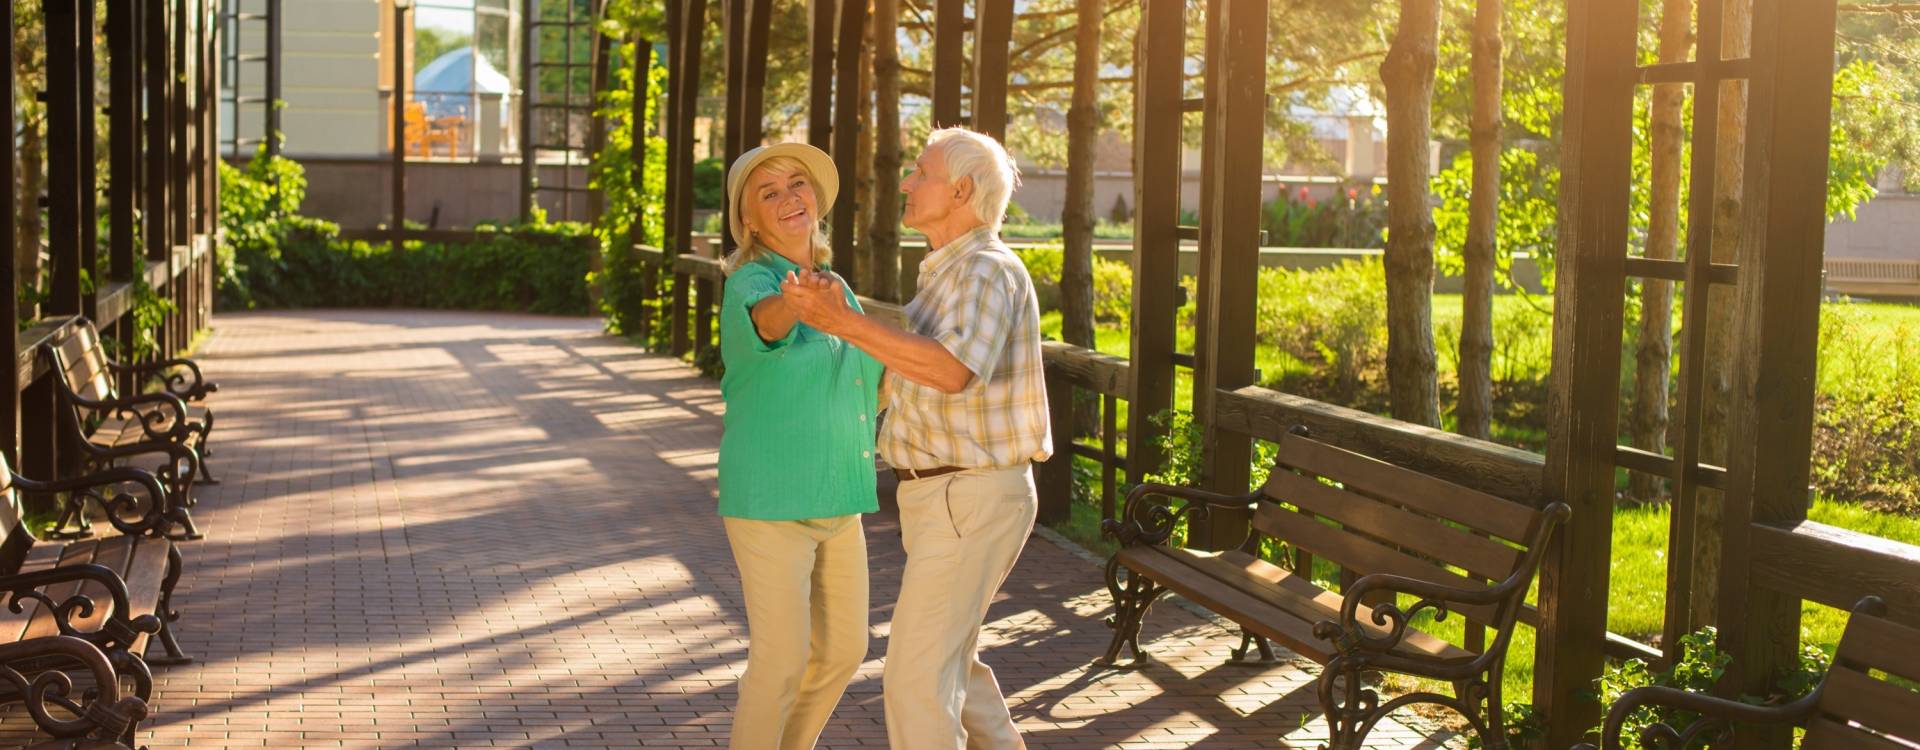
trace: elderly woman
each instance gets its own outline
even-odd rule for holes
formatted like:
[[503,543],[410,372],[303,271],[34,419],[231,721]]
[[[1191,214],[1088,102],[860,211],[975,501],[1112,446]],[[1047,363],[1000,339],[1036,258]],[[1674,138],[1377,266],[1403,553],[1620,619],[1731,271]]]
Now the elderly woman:
[[725,415],[719,462],[719,509],[742,580],[749,630],[748,665],[739,688],[730,747],[751,750],[794,750],[811,748],[867,652],[868,562],[860,514],[877,510],[873,452],[880,363],[851,345],[798,321],[797,312],[781,294],[782,280],[826,272],[831,250],[818,226],[835,199],[838,176],[827,154],[805,144],[785,143],[746,151],[729,169],[730,229],[740,249],[728,257],[721,326]]

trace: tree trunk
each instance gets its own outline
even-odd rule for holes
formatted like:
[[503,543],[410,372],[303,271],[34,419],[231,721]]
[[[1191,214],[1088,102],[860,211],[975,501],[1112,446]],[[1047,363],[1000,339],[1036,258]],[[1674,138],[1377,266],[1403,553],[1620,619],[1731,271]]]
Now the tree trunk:
[[1459,345],[1459,398],[1456,429],[1462,434],[1483,439],[1490,438],[1492,404],[1491,359],[1493,348],[1492,311],[1500,184],[1502,74],[1502,0],[1478,0],[1475,10],[1472,49],[1472,99],[1471,144],[1472,182],[1464,257],[1463,321]]
[[[1723,83],[1717,118],[1716,166],[1711,234],[1712,260],[1717,263],[1733,263],[1739,237],[1743,200],[1744,154],[1748,89],[1745,80]],[[1732,387],[1733,287],[1716,287],[1709,296],[1706,356],[1701,364],[1706,378],[1701,428],[1701,460],[1720,466],[1726,463],[1730,392]],[[1697,497],[1693,623],[1715,622],[1723,511],[1721,493],[1703,488]],[[1751,50],[1752,0],[1727,0],[1723,8],[1722,58],[1727,59],[1747,58]]]
[[1435,346],[1431,317],[1434,224],[1431,213],[1429,183],[1431,172],[1429,152],[1432,98],[1436,60],[1438,0],[1401,0],[1399,21],[1388,56],[1381,66],[1388,118],[1389,236],[1384,258],[1388,296],[1388,376],[1392,416],[1401,420],[1429,426],[1439,426]]
[[1091,348],[1094,344],[1094,326],[1092,304],[1093,174],[1094,146],[1098,134],[1095,98],[1099,66],[1100,24],[1104,3],[1084,2],[1079,4],[1075,46],[1073,95],[1068,115],[1068,153],[1066,197],[1062,216],[1064,251],[1060,283],[1063,338],[1068,344]]
[[[1642,280],[1641,320],[1636,350],[1635,393],[1630,420],[1634,447],[1656,453],[1665,453],[1669,414],[1672,343],[1671,326],[1673,291],[1671,281],[1647,278]],[[1644,253],[1648,259],[1667,260],[1676,258],[1680,237],[1683,86],[1676,83],[1653,87],[1649,117],[1651,136],[1651,177],[1648,234]],[[1659,35],[1659,59],[1665,63],[1685,60],[1691,40],[1691,0],[1664,0]],[[1663,478],[1633,471],[1630,475],[1630,496],[1645,503],[1662,498]]]
[[871,265],[876,271],[870,290],[877,299],[900,302],[899,238],[900,196],[899,189],[902,160],[899,107],[900,93],[900,66],[896,38],[898,23],[898,0],[873,0],[873,72],[875,84],[873,216],[869,241]]
[[[1081,2],[1078,6],[1072,99],[1068,114],[1068,157],[1066,194],[1062,217],[1064,247],[1061,276],[1062,336],[1067,343],[1091,349],[1095,346],[1093,303],[1092,250],[1094,220],[1093,207],[1093,179],[1098,120],[1095,99],[1098,82],[1101,23],[1105,2]],[[1097,397],[1086,391],[1076,391],[1073,420],[1079,434],[1095,434],[1099,428]]]

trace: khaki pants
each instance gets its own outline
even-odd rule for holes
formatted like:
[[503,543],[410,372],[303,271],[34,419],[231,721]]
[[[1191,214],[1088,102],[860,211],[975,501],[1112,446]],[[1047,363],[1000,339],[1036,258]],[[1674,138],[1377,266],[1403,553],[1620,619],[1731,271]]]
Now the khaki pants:
[[868,629],[868,560],[859,514],[831,518],[794,521],[768,521],[723,518],[741,580],[747,609],[749,636],[748,665],[740,682],[729,748],[736,750],[805,750],[813,747],[853,675],[866,657]]
[[978,659],[978,639],[988,606],[1012,568],[1032,528],[1038,508],[1030,466],[1008,469],[972,470],[902,483],[898,491],[901,525],[908,558],[891,627],[884,673],[884,707],[892,750],[1010,750],[1023,747],[991,668]]

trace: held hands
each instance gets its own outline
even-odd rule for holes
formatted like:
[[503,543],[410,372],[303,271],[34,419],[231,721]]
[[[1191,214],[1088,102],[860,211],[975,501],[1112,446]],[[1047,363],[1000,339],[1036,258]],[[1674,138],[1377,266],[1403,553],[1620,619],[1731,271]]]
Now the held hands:
[[843,286],[838,278],[829,273],[807,271],[798,273],[790,271],[782,282],[781,292],[784,299],[801,321],[818,330],[830,333],[836,332],[850,309],[847,305]]

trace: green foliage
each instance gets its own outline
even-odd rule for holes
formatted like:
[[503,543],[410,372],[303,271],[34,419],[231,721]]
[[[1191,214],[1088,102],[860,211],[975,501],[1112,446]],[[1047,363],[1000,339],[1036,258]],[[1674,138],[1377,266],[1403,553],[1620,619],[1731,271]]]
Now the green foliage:
[[[1680,638],[1680,657],[1668,669],[1654,670],[1643,660],[1635,659],[1609,664],[1596,686],[1600,702],[1608,707],[1632,689],[1645,686],[1661,686],[1689,692],[1708,693],[1715,687],[1733,658],[1717,648],[1717,631],[1710,626]],[[1802,646],[1794,670],[1776,676],[1777,696],[1742,696],[1744,701],[1755,704],[1796,699],[1816,686],[1827,671],[1830,657],[1818,646]],[[1701,717],[1697,713],[1670,707],[1642,707],[1629,715],[1622,725],[1620,739],[1624,748],[1635,750],[1645,747],[1640,741],[1640,732],[1658,722],[1680,731]]]
[[725,176],[725,165],[720,157],[711,157],[695,162],[693,170],[693,178],[694,208],[705,210],[721,210],[724,198]]
[[414,58],[423,67],[449,52],[468,47],[474,42],[470,34],[428,26],[418,26],[413,30]]
[[1813,484],[1820,492],[1920,515],[1920,366],[1911,354],[1920,348],[1920,314],[1909,320],[1880,321],[1863,306],[1841,301],[1822,305],[1813,472]]
[[[1093,310],[1096,322],[1124,326],[1131,322],[1132,272],[1128,264],[1096,256],[1093,260]],[[1057,242],[1035,247],[1015,249],[1015,253],[1021,258],[1033,280],[1036,295],[1042,310],[1059,310],[1060,296],[1059,284],[1064,260],[1064,248]]]
[[[657,314],[661,274],[650,280],[631,249],[635,241],[658,247],[663,245],[666,142],[657,135],[640,134],[645,167],[643,184],[635,184],[635,130],[632,113],[636,86],[634,66],[627,64],[616,67],[612,86],[601,94],[598,114],[611,125],[604,146],[591,165],[591,186],[602,191],[606,207],[592,229],[603,254],[601,270],[593,273],[589,281],[600,290],[600,310],[610,331],[623,334],[637,332],[640,318]],[[667,75],[666,66],[656,62],[648,68],[641,123],[654,123]],[[653,49],[639,50],[633,43],[620,46],[621,58],[631,61],[639,54],[653,55]],[[643,231],[633,232],[636,220]]]
[[576,315],[588,313],[585,279],[591,250],[585,227],[578,224],[482,226],[477,231],[477,242],[452,244],[409,241],[396,253],[389,243],[341,239],[338,225],[296,213],[305,192],[304,172],[296,162],[260,153],[242,171],[221,162],[223,244],[218,250],[221,307],[229,309],[324,307],[400,307],[507,310]]
[[1910,103],[1903,107],[1896,86],[1897,74],[1873,62],[1857,59],[1836,70],[1833,83],[1834,109],[1830,127],[1829,172],[1826,212],[1830,221],[1842,215],[1854,219],[1856,207],[1877,195],[1875,180],[1897,150],[1920,152],[1920,129],[1911,122],[1915,114]]
[[1355,185],[1345,188],[1344,195],[1328,201],[1319,201],[1309,197],[1307,187],[1301,187],[1296,195],[1282,191],[1275,199],[1262,205],[1260,228],[1267,234],[1263,245],[1279,247],[1338,248],[1383,248],[1386,222],[1386,203],[1377,184],[1364,189]]
[[[1501,153],[1499,213],[1495,231],[1496,280],[1508,289],[1521,289],[1512,276],[1513,258],[1518,254],[1534,257],[1547,287],[1551,289],[1556,245],[1559,173],[1557,166],[1532,149],[1512,146]],[[1436,270],[1445,275],[1460,275],[1464,270],[1464,258],[1473,170],[1470,153],[1462,152],[1432,180],[1431,188],[1438,203],[1434,209]]]
[[1384,266],[1378,259],[1343,261],[1327,268],[1307,270],[1261,269],[1257,283],[1256,330],[1258,339],[1322,370],[1340,394],[1352,395],[1366,379],[1384,370],[1386,302]]

